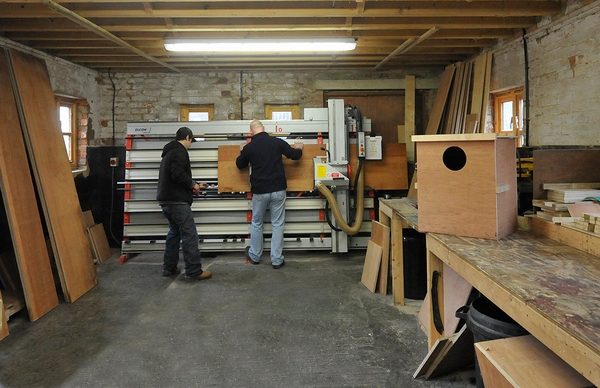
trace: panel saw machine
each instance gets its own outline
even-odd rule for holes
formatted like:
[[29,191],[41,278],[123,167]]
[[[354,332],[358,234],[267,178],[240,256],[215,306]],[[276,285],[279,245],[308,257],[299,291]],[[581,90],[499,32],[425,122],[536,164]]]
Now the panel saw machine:
[[[234,161],[239,153],[239,147],[248,137],[250,120],[231,120],[227,121],[159,122],[131,122],[127,125],[125,181],[120,182],[125,193],[122,256],[149,251],[163,251],[168,225],[155,198],[162,149],[166,143],[172,140],[178,128],[188,126],[198,140],[188,149],[194,180],[207,182],[209,187],[193,200],[192,209],[200,238],[202,251],[243,251],[249,243],[251,220],[251,194],[248,189],[226,188],[224,181],[237,173]],[[371,155],[381,158],[381,137],[364,136],[371,131],[371,119],[363,118],[358,107],[346,107],[342,99],[329,99],[326,108],[306,108],[303,119],[286,121],[262,120],[265,131],[289,142],[301,141],[306,145],[302,160],[310,159],[307,171],[301,170],[303,179],[309,178],[309,187],[300,191],[288,191],[286,202],[286,218],[284,244],[285,250],[329,250],[333,253],[343,253],[354,248],[366,248],[370,238],[371,222],[375,217],[373,196],[365,196],[363,160]],[[356,147],[358,159],[353,183],[350,169],[350,147]],[[265,250],[269,247],[270,226],[268,214],[265,223]],[[247,170],[244,177],[233,182],[249,187]],[[307,148],[319,150],[319,156],[307,156]],[[228,160],[226,150],[235,150]],[[229,174],[226,168],[233,167]]]

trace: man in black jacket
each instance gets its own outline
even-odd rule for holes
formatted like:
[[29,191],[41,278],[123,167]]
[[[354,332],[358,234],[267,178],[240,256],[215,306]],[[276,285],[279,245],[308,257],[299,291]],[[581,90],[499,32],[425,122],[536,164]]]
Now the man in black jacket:
[[293,160],[299,160],[302,155],[303,143],[296,142],[293,148],[284,140],[269,136],[264,130],[262,123],[258,120],[253,120],[250,125],[251,133],[251,142],[243,145],[240,154],[236,160],[236,166],[240,169],[245,169],[249,164],[251,168],[250,179],[252,199],[251,245],[246,248],[246,260],[253,264],[259,264],[263,249],[263,221],[267,208],[270,212],[272,231],[270,256],[272,267],[277,270],[285,265],[284,256],[282,255],[285,212],[285,204],[287,183],[282,159],[282,155]]
[[168,143],[163,149],[158,181],[157,199],[169,224],[169,230],[166,239],[162,276],[171,276],[180,272],[178,267],[180,240],[185,264],[185,278],[190,279],[201,280],[211,278],[212,272],[202,270],[200,251],[198,247],[199,239],[191,207],[193,200],[193,193],[197,192],[206,187],[206,183],[195,182],[192,178],[188,149],[195,140],[192,131],[187,127],[180,127],[177,132],[175,140]]

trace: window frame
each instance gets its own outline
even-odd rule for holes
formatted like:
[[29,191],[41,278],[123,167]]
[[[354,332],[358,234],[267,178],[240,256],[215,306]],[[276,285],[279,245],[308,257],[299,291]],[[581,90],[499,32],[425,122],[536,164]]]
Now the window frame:
[[70,136],[70,149],[66,150],[66,145],[65,150],[67,151],[67,155],[72,168],[78,168],[78,138],[77,113],[78,99],[61,96],[55,96],[55,100],[58,118],[60,124],[60,107],[68,107],[70,111],[70,132],[63,132],[61,124],[60,129],[62,136]]
[[300,119],[300,109],[299,104],[265,104],[264,108],[265,114],[265,119],[271,120],[273,112],[290,112],[291,110],[292,116],[292,120]]
[[180,121],[189,121],[189,113],[201,113],[203,112],[208,113],[208,121],[214,121],[214,104],[181,104],[180,107]]
[[[523,92],[524,88],[522,86],[500,92],[494,93],[494,129],[497,134],[517,137],[517,147],[521,146],[523,142],[522,136],[523,138],[524,108],[524,101]],[[513,115],[511,118],[511,125],[512,129],[510,131],[502,130],[502,124],[504,120],[502,108],[503,104],[507,102],[511,102],[513,107]]]

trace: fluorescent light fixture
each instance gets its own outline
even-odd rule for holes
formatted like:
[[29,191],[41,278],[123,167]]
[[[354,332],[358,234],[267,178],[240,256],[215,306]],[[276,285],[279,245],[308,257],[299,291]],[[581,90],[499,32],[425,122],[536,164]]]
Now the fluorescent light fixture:
[[330,39],[167,39],[164,45],[167,51],[186,52],[321,52],[344,51],[353,50],[356,46],[356,41],[352,38],[332,38]]

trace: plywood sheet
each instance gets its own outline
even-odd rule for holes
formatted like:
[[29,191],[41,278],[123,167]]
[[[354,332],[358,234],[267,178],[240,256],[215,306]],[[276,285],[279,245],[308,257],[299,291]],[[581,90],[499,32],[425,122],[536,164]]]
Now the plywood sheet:
[[382,248],[382,255],[377,288],[379,293],[383,294],[387,294],[387,289],[389,269],[390,236],[390,228],[377,221],[372,221],[371,240],[376,244]]
[[[314,190],[314,166],[313,158],[317,156],[325,156],[326,152],[320,149],[325,146],[321,144],[304,144],[303,154],[300,160],[296,161],[283,157],[283,161],[288,185],[287,191],[293,192],[300,191],[310,191]],[[249,173],[248,169],[239,170],[234,162],[240,154],[240,145],[222,145],[218,147],[218,180],[219,192],[250,192]]]
[[[365,160],[363,165],[365,176],[365,188],[377,190],[404,190],[408,189],[408,171],[406,153],[406,144],[402,143],[383,143],[383,160]],[[355,145],[350,147],[351,182],[353,185],[358,166],[357,153]]]
[[590,201],[585,202],[578,202],[566,205],[571,216],[572,217],[583,217],[583,213],[600,213],[600,204]]
[[0,56],[0,186],[10,227],[12,240],[29,317],[33,322],[58,305],[58,298],[53,278],[50,260],[46,246],[43,230],[23,139],[16,105],[10,80],[10,74],[7,53],[3,50]]
[[88,228],[93,227],[95,224],[94,218],[92,213],[93,212],[89,210],[84,212],[83,213],[84,220],[85,224],[85,227]]
[[378,245],[373,242],[374,241],[369,241],[368,243],[364,266],[362,275],[361,279],[361,283],[365,285],[370,291],[374,293],[376,288],[382,254],[382,248]]
[[519,387],[526,388],[549,387],[574,388],[593,387],[592,383],[587,380],[534,337],[528,334],[527,336],[523,336],[479,342],[475,344],[477,359],[481,370],[482,380],[486,387]]
[[87,229],[94,257],[97,263],[102,263],[111,257],[112,253],[107,238],[103,225],[102,223],[92,226]]
[[426,129],[425,134],[429,135],[433,135],[437,134],[445,108],[455,70],[454,65],[448,65],[442,75],[441,82],[436,94],[433,107],[428,124]]
[[7,318],[3,302],[1,291],[0,292],[0,340],[4,339],[9,333],[8,327]]
[[73,302],[97,284],[97,277],[71,170],[58,120],[54,98],[46,66],[43,60],[19,52],[9,51],[13,84],[23,133],[36,183],[37,189],[42,205],[66,302]]

